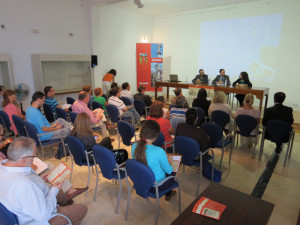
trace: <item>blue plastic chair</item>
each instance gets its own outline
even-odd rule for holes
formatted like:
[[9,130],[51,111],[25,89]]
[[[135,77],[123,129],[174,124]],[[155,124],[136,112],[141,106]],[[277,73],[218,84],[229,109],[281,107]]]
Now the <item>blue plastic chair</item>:
[[260,156],[260,160],[263,152],[265,136],[265,132],[267,132],[269,136],[269,140],[274,143],[287,143],[287,148],[283,166],[285,167],[288,156],[291,157],[291,155],[293,144],[295,134],[295,130],[289,124],[284,121],[280,120],[275,120],[275,119],[267,122],[267,123],[263,130],[263,133],[261,143]]
[[165,142],[165,140],[164,136],[162,132],[160,132],[158,136],[156,138],[152,144],[159,147],[164,148],[165,152],[167,152],[167,145],[171,143],[172,143],[173,152],[174,154],[174,146],[173,144],[174,140],[168,141],[170,142]]
[[16,128],[18,132],[18,136],[27,136],[26,133],[24,126],[25,126],[24,120],[18,116],[14,115],[12,115],[12,118]]
[[[225,149],[224,148],[224,147],[231,143],[231,140],[225,138],[229,136],[224,137],[222,128],[218,124],[204,123],[201,125],[201,129],[203,129],[210,138],[210,148],[220,148],[222,149],[222,153],[219,166],[219,170],[220,170],[222,163]],[[229,160],[229,165],[230,165],[233,146],[232,144],[231,146]]]
[[68,105],[69,104],[73,105],[73,104],[75,101],[75,99],[71,97],[67,97],[66,99]]
[[[164,179],[158,183],[156,182],[155,177],[151,169],[146,165],[133,159],[128,159],[126,163],[126,170],[128,175],[133,183],[133,187],[130,187],[128,183],[128,197],[126,209],[126,213],[125,220],[127,220],[130,201],[131,189],[133,188],[136,190],[136,194],[148,200],[148,197],[155,198],[157,202],[157,208],[155,222],[154,224],[156,225],[158,221],[159,211],[160,206],[159,203],[159,199],[174,188],[178,188],[178,207],[179,215],[181,212],[181,193],[180,184],[178,180],[175,176],[169,176]],[[168,188],[158,188],[162,185],[169,180],[173,179]]]
[[24,122],[24,123],[27,136],[35,140],[37,146],[41,146],[43,158],[44,156],[44,147],[50,146],[56,144],[62,143],[63,148],[66,161],[67,161],[67,157],[65,147],[63,136],[57,139],[51,140],[41,141],[40,137],[44,135],[46,135],[51,133],[53,132],[47,132],[40,134],[38,132],[36,127],[32,124],[27,121]]
[[216,110],[211,113],[211,118],[212,122],[219,125],[224,130],[226,125],[229,123],[230,123],[230,118],[229,114],[223,111],[219,110]]
[[70,112],[70,118],[72,123],[74,124],[76,118],[78,114],[79,113],[74,112]]
[[135,99],[134,102],[134,106],[136,110],[139,114],[141,116],[145,114],[147,115],[147,109],[150,107],[146,107],[145,102],[143,100],[139,99]]
[[118,141],[118,148],[120,148],[120,143],[123,142],[123,144],[127,146],[131,146],[134,142],[132,143],[131,141],[133,137],[135,137],[135,141],[136,143],[136,139],[135,130],[132,125],[125,121],[118,121],[117,123]]
[[127,121],[131,120],[131,118],[125,117],[120,117],[119,111],[117,107],[115,105],[109,104],[106,106],[107,112],[110,118],[112,123],[117,123],[120,119],[123,120],[127,120]]
[[60,108],[57,107],[56,110],[56,114],[57,118],[61,118],[67,121],[71,121],[70,120],[67,114],[64,109]]
[[[125,178],[128,186],[128,180],[125,167],[124,166],[126,162],[125,162],[121,164],[117,164],[116,159],[113,153],[108,149],[100,145],[94,145],[92,149],[95,163],[98,164],[102,174],[104,178],[110,180],[114,179],[119,181],[119,192],[117,204],[115,213],[117,214],[118,212],[122,189],[121,180]],[[96,201],[96,197],[98,186],[99,174],[97,166],[96,167],[97,180],[96,183],[94,197],[94,201]]]
[[[199,190],[200,185],[202,177],[203,157],[203,155],[208,153],[210,150],[212,154],[212,168],[214,167],[214,153],[212,149],[207,149],[206,151],[202,152],[200,151],[200,147],[198,142],[195,140],[191,138],[183,136],[176,136],[174,141],[174,145],[175,151],[177,151],[182,157],[181,163],[183,164],[183,172],[185,172],[185,166],[191,166],[189,167],[195,166],[200,168],[199,178],[198,180],[196,192],[196,197],[198,196]],[[214,173],[213,175],[214,171],[213,168],[212,171],[211,181],[213,181]],[[200,160],[195,160],[195,159],[198,155],[200,156]]]
[[105,93],[104,95],[103,93],[102,98],[103,96],[106,100],[107,102],[108,100],[108,98]]
[[196,107],[191,107],[197,110],[197,115],[198,119],[197,122],[197,126],[199,126],[204,122],[202,121],[207,122],[205,121],[206,117],[205,111],[201,108],[197,107]]
[[99,108],[103,109],[103,107],[101,103],[94,101],[92,103],[92,109],[94,110]]
[[11,122],[6,112],[4,111],[0,111],[0,122],[3,126],[5,131],[5,135],[6,137],[11,135],[15,135],[14,133],[11,129]]
[[[238,145],[238,141],[239,135],[246,137],[255,137],[255,144],[252,153],[252,158],[254,158],[256,146],[257,144],[257,136],[262,133],[260,132],[259,131],[259,127],[257,121],[254,117],[247,115],[238,115],[235,122],[236,124],[236,128],[234,134],[234,139],[233,143],[234,145],[236,139],[237,141],[237,147]],[[256,131],[256,135],[251,135],[251,132],[255,129]]]
[[[77,138],[71,135],[68,135],[66,139],[66,142],[70,151],[72,165],[71,163],[71,170],[70,181],[72,180],[73,168],[73,160],[77,166],[88,166],[89,173],[88,177],[87,186],[89,187],[90,176],[91,174],[90,167],[94,166],[94,162],[90,162],[89,159],[89,155],[93,154],[92,153],[92,151],[88,152],[87,151],[84,146],[82,142]],[[85,196],[87,196],[87,192],[86,190]]]
[[55,114],[52,109],[51,106],[47,105],[48,104],[43,104],[43,108],[45,116],[47,119],[49,123],[51,123],[55,121],[55,116],[56,118]]
[[131,100],[127,97],[123,97],[125,96],[119,98],[125,103],[123,104],[127,105],[125,106],[133,104],[131,102]]

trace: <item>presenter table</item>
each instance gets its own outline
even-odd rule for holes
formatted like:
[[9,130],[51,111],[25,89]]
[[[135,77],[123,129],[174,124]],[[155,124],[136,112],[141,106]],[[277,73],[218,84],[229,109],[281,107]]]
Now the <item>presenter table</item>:
[[213,85],[203,84],[197,85],[178,82],[165,82],[161,81],[163,82],[156,82],[155,85],[155,100],[157,97],[157,91],[159,87],[167,87],[167,99],[169,99],[169,88],[171,87],[175,87],[173,88],[179,87],[184,89],[188,89],[191,87],[195,88],[199,88],[214,89],[214,91],[223,91],[226,93],[244,94],[245,95],[249,93],[254,95],[260,100],[259,109],[262,113],[262,109],[263,99],[265,95],[265,104],[264,109],[266,109],[268,100],[269,88],[259,87],[251,87],[253,88],[247,87],[241,87],[237,86],[233,87],[234,86]]
[[[246,194],[224,186],[220,184],[212,183],[172,222],[171,225],[181,225],[183,224],[196,225],[200,224],[213,225],[266,225],[268,222],[274,207],[274,204],[251,196]],[[197,201],[203,196],[227,206],[222,215],[219,221],[197,214],[192,212],[192,210]]]

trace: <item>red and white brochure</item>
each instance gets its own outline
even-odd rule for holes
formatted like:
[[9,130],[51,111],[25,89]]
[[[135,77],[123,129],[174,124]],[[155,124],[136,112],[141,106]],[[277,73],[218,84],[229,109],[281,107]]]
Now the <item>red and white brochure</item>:
[[226,205],[221,204],[210,199],[205,197],[201,197],[200,199],[195,205],[192,211],[193,212],[204,216],[218,220],[220,220],[220,218],[222,214],[226,207]]

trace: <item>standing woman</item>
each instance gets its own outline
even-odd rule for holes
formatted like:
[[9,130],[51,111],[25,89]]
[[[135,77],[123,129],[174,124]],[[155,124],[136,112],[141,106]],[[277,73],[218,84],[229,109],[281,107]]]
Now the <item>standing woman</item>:
[[11,130],[13,130],[16,136],[17,134],[17,130],[13,122],[12,115],[14,115],[18,116],[24,120],[25,120],[25,116],[22,114],[18,104],[16,101],[16,95],[15,91],[11,90],[5,90],[3,97],[4,101],[3,99],[2,105],[10,120],[12,125],[11,126]]
[[111,69],[111,70],[107,72],[107,73],[103,78],[103,93],[107,93],[107,91],[111,88],[111,84],[114,83],[114,80],[117,73],[115,69]]
[[[252,87],[252,83],[250,82],[249,77],[247,72],[241,72],[239,77],[240,78],[236,80],[233,84],[233,86],[241,86]],[[240,94],[236,94],[236,96],[235,96],[239,102],[239,103],[242,108],[244,100],[245,96],[245,95]]]

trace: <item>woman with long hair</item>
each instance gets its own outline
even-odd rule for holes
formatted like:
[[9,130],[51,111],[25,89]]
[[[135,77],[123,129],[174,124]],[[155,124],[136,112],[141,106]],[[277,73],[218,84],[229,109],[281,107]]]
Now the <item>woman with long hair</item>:
[[211,103],[211,101],[209,100],[207,100],[207,93],[206,89],[202,88],[198,91],[198,93],[197,98],[194,99],[192,105],[192,107],[198,107],[204,110],[206,114],[207,117],[208,115],[208,109]]
[[[86,113],[79,113],[76,118],[74,124],[74,126],[71,132],[71,135],[79,139],[83,144],[85,148],[88,152],[91,151],[93,146],[97,144],[95,139],[99,140],[99,137],[94,135],[94,134],[91,127],[90,118]],[[112,146],[110,137],[105,137],[99,144],[107,148],[113,152],[116,158],[118,164],[125,162],[128,158],[128,154],[126,150],[124,149],[113,150],[113,146]],[[89,157],[90,161],[93,161],[93,157]]]
[[[155,176],[155,181],[159,182],[166,178],[166,176],[175,175],[171,166],[168,160],[168,158],[165,152],[162,148],[152,145],[152,144],[160,133],[160,126],[156,121],[152,120],[146,120],[143,124],[141,128],[140,135],[140,140],[132,145],[132,149],[131,154],[133,158],[150,167],[153,172]],[[177,192],[173,190],[166,194],[165,198],[168,202]],[[167,181],[164,185],[169,185]]]
[[7,91],[6,89],[3,95],[3,99],[2,105],[10,120],[12,125],[11,126],[11,130],[13,130],[15,134],[16,136],[17,134],[17,130],[13,122],[12,115],[14,115],[18,116],[24,120],[25,120],[25,116],[22,113],[17,102],[16,101],[16,95],[15,91],[11,90],[8,89]]
[[[233,86],[241,86],[252,87],[252,83],[250,82],[249,77],[247,72],[241,72],[239,77],[240,78],[236,80],[233,84]],[[236,94],[235,96],[239,102],[239,103],[241,107],[243,106],[243,102],[245,97],[245,95],[240,94]]]

